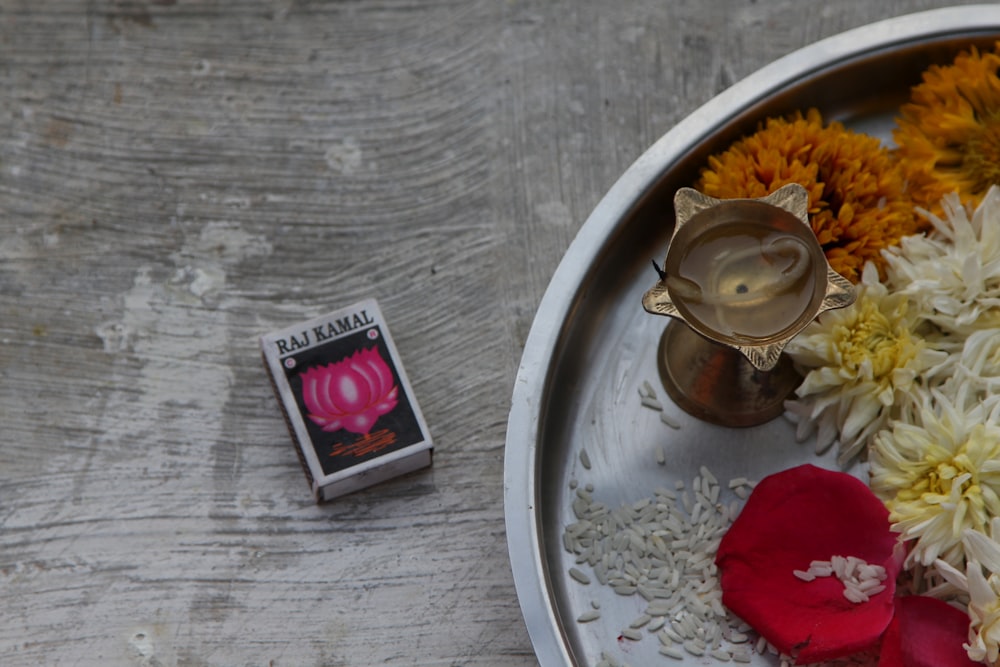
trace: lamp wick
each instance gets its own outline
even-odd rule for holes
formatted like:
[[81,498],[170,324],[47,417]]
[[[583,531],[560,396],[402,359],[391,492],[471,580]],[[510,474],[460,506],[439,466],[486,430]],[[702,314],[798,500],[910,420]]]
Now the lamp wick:
[[654,269],[658,275],[660,280],[663,281],[667,279],[667,273],[662,269],[658,266],[654,259],[652,259],[651,262]]

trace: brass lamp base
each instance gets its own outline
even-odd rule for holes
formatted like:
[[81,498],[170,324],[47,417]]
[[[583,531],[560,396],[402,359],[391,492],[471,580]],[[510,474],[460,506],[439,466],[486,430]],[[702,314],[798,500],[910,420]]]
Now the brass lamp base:
[[802,379],[786,356],[782,355],[773,369],[765,371],[755,368],[741,352],[725,345],[714,342],[697,333],[683,321],[672,319],[661,337],[657,353],[658,367],[662,382],[668,394],[677,405],[690,414],[705,421],[728,427],[746,427],[762,424],[782,414],[785,400],[792,394]]

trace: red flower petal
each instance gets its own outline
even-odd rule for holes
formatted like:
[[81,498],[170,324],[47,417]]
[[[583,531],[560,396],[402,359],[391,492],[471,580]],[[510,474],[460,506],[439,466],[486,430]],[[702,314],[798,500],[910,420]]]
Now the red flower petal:
[[879,667],[981,667],[981,663],[974,662],[968,656],[962,644],[968,640],[969,619],[966,614],[940,600],[921,596],[905,596],[897,599],[895,615],[883,638]]
[[[722,540],[716,559],[720,572],[724,604],[780,650],[803,663],[816,662],[845,656],[875,645],[893,616],[894,582],[901,566],[896,537],[891,531],[887,509],[864,483],[848,474],[803,465],[767,477],[758,484],[741,513]],[[822,577],[807,583],[794,576],[793,570],[807,570],[813,560],[829,561],[835,555],[860,558],[872,565],[881,565],[887,570],[886,590],[859,604],[845,599],[843,584],[835,577]]]

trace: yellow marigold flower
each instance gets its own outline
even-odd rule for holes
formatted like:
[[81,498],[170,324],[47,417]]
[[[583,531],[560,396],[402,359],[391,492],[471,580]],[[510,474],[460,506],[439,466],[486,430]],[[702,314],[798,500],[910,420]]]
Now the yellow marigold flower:
[[809,191],[809,211],[811,225],[832,267],[843,276],[856,283],[866,262],[873,262],[881,271],[883,260],[880,251],[897,243],[901,237],[921,230],[924,225],[914,212],[902,174],[890,152],[876,138],[849,130],[837,122],[824,125],[820,112],[812,108],[804,115],[798,113],[788,118],[771,118],[756,132],[736,142],[725,151],[710,158],[695,187],[710,196],[718,198],[760,198],[789,183],[799,183]]
[[939,392],[933,391],[926,396],[914,419],[896,422],[875,436],[870,453],[872,490],[886,503],[895,530],[914,543],[909,559],[928,566],[939,559],[958,568],[963,566],[966,556],[962,540],[966,530],[985,531],[993,518],[1000,517],[1000,426],[980,404],[967,412],[959,410]]
[[817,429],[817,451],[822,454],[838,437],[840,441],[840,461],[845,464],[863,452],[873,436],[895,416],[894,409],[914,388],[923,372],[946,359],[947,355],[928,346],[913,328],[918,322],[905,295],[892,294],[880,283],[874,265],[867,264],[864,271],[855,303],[845,308],[826,312],[790,341],[785,350],[805,377],[796,392],[797,399],[785,403],[790,416],[798,420],[798,438],[804,439]]
[[975,48],[961,53],[948,66],[932,66],[923,74],[923,82],[911,90],[910,102],[902,106],[894,136],[898,149],[898,155],[908,178],[914,202],[939,212],[938,203],[944,195],[957,191],[966,205],[977,206],[990,186],[1000,180],[1000,41],[993,52],[981,53]]

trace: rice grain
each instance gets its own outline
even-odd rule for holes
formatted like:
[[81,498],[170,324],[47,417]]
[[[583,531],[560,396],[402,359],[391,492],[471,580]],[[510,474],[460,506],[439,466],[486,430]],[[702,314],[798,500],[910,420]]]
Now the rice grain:
[[651,409],[655,411],[662,412],[663,408],[662,404],[654,398],[648,397],[643,397],[641,400],[641,404],[645,407]]
[[673,419],[665,412],[660,412],[659,418],[662,423],[671,428],[677,430],[681,429],[681,424]]
[[630,625],[630,628],[634,629],[638,629],[643,627],[650,623],[652,617],[647,614],[643,614],[635,619]]
[[730,653],[722,649],[714,649],[710,653],[711,657],[722,662],[729,662],[732,657]]
[[694,640],[688,640],[683,643],[684,650],[690,654],[697,657],[704,655],[705,651],[705,647]]
[[673,647],[661,646],[659,649],[659,653],[665,656],[679,660],[683,660],[685,656],[683,652]]

